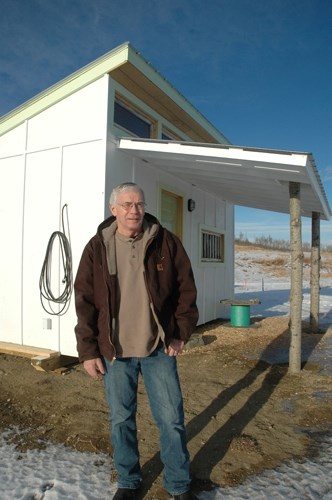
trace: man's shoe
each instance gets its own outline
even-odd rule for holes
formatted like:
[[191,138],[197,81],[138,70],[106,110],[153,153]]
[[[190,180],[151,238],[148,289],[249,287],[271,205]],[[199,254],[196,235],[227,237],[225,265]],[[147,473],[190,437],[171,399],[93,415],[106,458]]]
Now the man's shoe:
[[138,498],[138,489],[122,488],[118,488],[113,498],[113,500],[137,500]]
[[193,492],[189,491],[186,492],[178,495],[174,495],[174,500],[198,500],[198,497],[195,496]]

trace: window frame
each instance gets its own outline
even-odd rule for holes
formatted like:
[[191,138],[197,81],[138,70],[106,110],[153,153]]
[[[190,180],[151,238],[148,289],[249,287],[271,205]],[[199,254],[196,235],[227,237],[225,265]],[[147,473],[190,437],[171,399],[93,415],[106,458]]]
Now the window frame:
[[[199,224],[199,267],[219,267],[225,265],[225,231],[220,228],[206,225],[202,224]],[[221,257],[220,259],[205,257],[203,255],[203,240],[205,234],[213,236],[218,236],[220,239],[220,245]]]
[[[150,139],[156,138],[155,137],[157,126],[157,121],[128,99],[116,93],[114,97],[114,105],[113,122],[113,126],[125,132],[131,136],[136,137]],[[137,135],[134,131],[129,129],[115,121],[115,104],[121,105],[120,106],[139,119],[149,125],[150,129],[150,133],[149,137]]]
[[178,141],[182,141],[183,139],[175,133],[173,132],[168,128],[164,126],[162,126],[161,135],[161,139],[163,140]]

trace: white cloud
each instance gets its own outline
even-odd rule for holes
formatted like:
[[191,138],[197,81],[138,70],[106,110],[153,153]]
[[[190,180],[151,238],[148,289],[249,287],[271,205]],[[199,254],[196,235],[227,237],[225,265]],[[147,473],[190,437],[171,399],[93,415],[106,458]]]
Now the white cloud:
[[329,166],[322,170],[322,178],[324,182],[327,182],[332,181],[332,166]]

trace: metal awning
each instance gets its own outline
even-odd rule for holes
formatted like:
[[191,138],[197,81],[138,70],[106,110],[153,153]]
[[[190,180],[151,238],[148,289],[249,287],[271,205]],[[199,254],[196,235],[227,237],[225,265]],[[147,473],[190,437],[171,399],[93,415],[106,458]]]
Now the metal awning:
[[311,217],[313,212],[319,213],[322,220],[330,220],[331,210],[312,155],[311,153],[251,148],[228,145],[138,139],[134,138],[120,138],[118,145],[119,149],[181,179],[204,191],[221,198],[235,205],[284,213],[289,213],[289,182],[301,183],[301,208],[303,216]]

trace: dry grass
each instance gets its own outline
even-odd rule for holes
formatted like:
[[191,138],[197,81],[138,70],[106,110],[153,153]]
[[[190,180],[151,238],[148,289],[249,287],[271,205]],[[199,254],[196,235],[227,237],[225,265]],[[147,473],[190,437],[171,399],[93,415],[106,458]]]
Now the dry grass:
[[252,259],[252,262],[261,265],[268,267],[273,267],[284,266],[288,264],[289,263],[289,259],[285,257],[277,257],[275,258],[268,258],[256,259]]
[[321,267],[322,275],[322,277],[324,272],[324,278],[332,278],[332,256],[330,252],[323,252],[321,256]]
[[[284,277],[289,276],[291,261],[290,250],[277,250],[269,249],[253,245],[235,245],[235,253],[244,253],[249,254],[241,259],[258,265],[262,271],[277,277]],[[332,278],[332,254],[329,252],[322,252],[320,269],[321,273],[321,278],[326,279]],[[310,275],[311,263],[311,255],[309,252],[305,252],[303,262],[304,278],[308,279]],[[260,254],[265,254],[260,258],[256,256]]]

